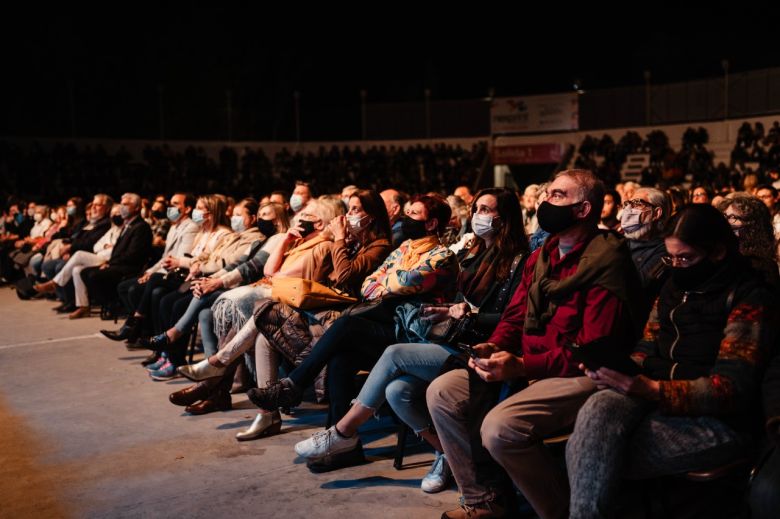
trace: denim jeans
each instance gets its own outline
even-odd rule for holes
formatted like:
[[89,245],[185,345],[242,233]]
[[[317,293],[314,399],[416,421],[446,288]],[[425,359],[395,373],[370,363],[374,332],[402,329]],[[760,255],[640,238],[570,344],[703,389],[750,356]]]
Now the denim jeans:
[[224,291],[222,290],[218,290],[199,298],[192,297],[184,313],[176,322],[173,326],[180,333],[187,333],[198,320],[198,316],[201,310],[205,308],[210,308],[213,303]]
[[214,332],[213,314],[210,307],[201,310],[198,315],[201,337],[204,349],[204,355],[209,356],[214,355],[218,349],[218,338]]
[[707,416],[673,416],[660,414],[651,403],[610,390],[603,390],[591,396],[579,411],[574,430],[565,449],[571,491],[570,518],[600,518],[609,516],[621,477],[640,479],[651,478],[718,466],[731,460],[742,452],[743,438],[720,420]]
[[425,392],[429,383],[438,376],[446,359],[457,351],[449,347],[435,344],[407,343],[400,343],[389,346],[384,352],[371,371],[356,399],[365,407],[376,410],[387,400],[394,411],[416,434],[431,428],[431,420],[425,400]]

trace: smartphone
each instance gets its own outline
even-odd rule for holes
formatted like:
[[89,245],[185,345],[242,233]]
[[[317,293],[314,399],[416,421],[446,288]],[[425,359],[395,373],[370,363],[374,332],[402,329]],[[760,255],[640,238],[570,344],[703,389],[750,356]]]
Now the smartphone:
[[475,359],[480,358],[476,351],[475,351],[473,347],[465,343],[459,342],[456,344],[456,348],[461,351],[467,354],[471,357]]
[[633,376],[639,375],[641,371],[640,367],[629,357],[627,353],[619,348],[607,338],[602,338],[582,345],[572,342],[568,342],[564,345],[571,353],[574,360],[583,364],[591,371],[595,371],[602,367],[608,368],[626,375]]

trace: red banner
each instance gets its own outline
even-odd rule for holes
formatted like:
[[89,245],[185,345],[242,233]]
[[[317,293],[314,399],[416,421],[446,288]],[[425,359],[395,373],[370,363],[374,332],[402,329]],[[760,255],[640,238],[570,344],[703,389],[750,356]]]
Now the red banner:
[[563,145],[557,144],[540,144],[497,146],[493,147],[493,163],[510,165],[515,164],[556,164],[560,162],[563,154]]

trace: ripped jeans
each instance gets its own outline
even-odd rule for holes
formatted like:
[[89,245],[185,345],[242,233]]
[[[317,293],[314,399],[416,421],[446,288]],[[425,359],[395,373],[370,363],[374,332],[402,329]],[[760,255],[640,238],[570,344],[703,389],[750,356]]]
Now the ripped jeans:
[[371,371],[356,399],[364,407],[377,410],[386,400],[400,419],[406,423],[416,434],[429,429],[432,423],[427,407],[425,398],[427,385],[438,376],[445,361],[450,355],[459,353],[450,347],[425,343],[402,343],[389,346],[384,352]]

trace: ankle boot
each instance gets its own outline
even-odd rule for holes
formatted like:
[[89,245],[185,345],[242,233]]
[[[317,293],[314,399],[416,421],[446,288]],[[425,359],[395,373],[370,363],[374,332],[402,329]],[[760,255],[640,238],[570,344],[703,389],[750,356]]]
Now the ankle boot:
[[125,322],[119,330],[114,331],[104,330],[99,330],[103,335],[112,340],[117,341],[127,340],[130,342],[135,342],[139,337],[142,318],[131,315]]
[[185,411],[193,415],[200,415],[207,414],[218,411],[226,411],[232,409],[232,402],[230,392],[218,389],[212,393],[204,400],[198,403],[190,405],[185,408]]
[[203,381],[176,392],[169,394],[169,401],[175,405],[182,406],[190,406],[201,400],[207,400],[212,394],[217,382],[207,381]]

